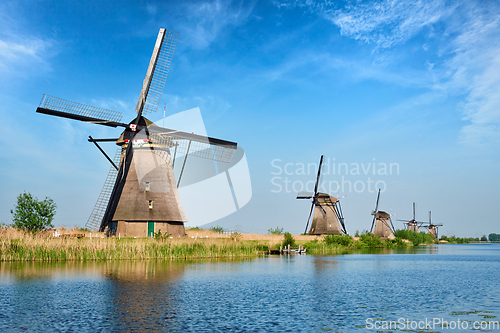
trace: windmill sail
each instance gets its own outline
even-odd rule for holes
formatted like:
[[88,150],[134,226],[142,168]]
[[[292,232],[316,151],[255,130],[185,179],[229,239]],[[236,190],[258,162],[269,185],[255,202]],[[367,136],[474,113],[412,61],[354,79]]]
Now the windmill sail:
[[424,225],[422,226],[428,229],[428,233],[432,235],[433,236],[437,239],[438,237],[438,227],[440,226],[444,226],[441,224],[433,224],[432,222],[431,215],[431,211],[429,211],[429,220],[428,225]]
[[167,79],[175,49],[179,33],[172,31],[165,31],[165,32],[159,53],[154,72],[149,89],[145,104],[142,114],[146,114],[156,112],[164,90],[165,83]]
[[314,197],[314,193],[312,192],[299,192],[297,195],[296,199],[310,199]]
[[120,123],[123,113],[87,105],[59,98],[44,94],[36,112],[68,118],[87,122],[96,123],[112,127],[123,126],[128,126]]
[[212,160],[219,162],[230,163],[236,151],[237,144],[233,142],[177,131],[165,129],[155,126],[149,126],[148,129],[151,132],[149,136],[150,142],[152,147],[161,148],[176,148],[177,154],[189,155]]
[[136,108],[138,116],[149,113],[156,112],[163,93],[164,86],[168,76],[178,37],[178,32],[168,31],[164,29],[160,29],[150,62]]
[[[113,189],[114,183],[117,177],[118,170],[113,166],[111,166],[102,189],[100,193],[96,203],[90,215],[85,227],[91,230],[98,230],[105,212]],[[113,161],[117,166],[120,162],[121,148],[117,148]]]
[[425,222],[420,222],[416,220],[416,214],[415,203],[413,203],[413,218],[410,220],[403,220],[401,219],[397,221],[403,221],[406,226],[407,224],[407,230],[410,231],[419,233],[419,228],[422,227]]

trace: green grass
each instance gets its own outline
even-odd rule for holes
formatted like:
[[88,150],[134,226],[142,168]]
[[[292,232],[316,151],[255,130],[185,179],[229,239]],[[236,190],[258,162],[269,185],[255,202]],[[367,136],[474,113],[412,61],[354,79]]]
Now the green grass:
[[397,237],[393,240],[385,240],[369,233],[363,233],[359,238],[359,240],[355,240],[353,237],[346,235],[328,235],[323,237],[323,239],[310,241],[303,244],[309,254],[331,254],[347,252],[350,250],[361,249],[382,249],[405,248],[409,245],[401,239]]
[[77,239],[45,238],[47,239],[26,238],[22,239],[0,239],[0,261],[58,261],[79,260],[83,261],[92,260],[152,259],[188,259],[211,258],[254,257],[268,251],[269,247],[268,243],[237,241],[230,239],[205,239],[201,240],[181,239],[170,240],[138,239],[96,238],[91,240],[87,238]]

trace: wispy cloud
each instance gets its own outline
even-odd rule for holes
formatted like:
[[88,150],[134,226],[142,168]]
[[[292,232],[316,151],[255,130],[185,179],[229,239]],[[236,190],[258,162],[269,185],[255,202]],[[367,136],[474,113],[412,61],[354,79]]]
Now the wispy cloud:
[[128,103],[124,101],[117,99],[111,98],[107,98],[109,99],[92,99],[91,101],[91,105],[110,110],[117,111],[121,111],[123,112],[130,111],[133,109],[135,109],[133,104],[132,103]]
[[376,2],[368,4],[349,5],[341,9],[335,9],[323,4],[318,5],[318,11],[323,17],[338,26],[342,35],[363,41],[369,43],[375,43],[377,47],[388,48],[396,44],[403,43],[417,34],[423,28],[429,26],[450,14],[451,10],[445,6],[444,1],[437,0],[435,1],[388,1]]
[[6,73],[18,75],[22,75],[23,71],[20,71],[23,67],[37,65],[40,69],[40,66],[46,70],[50,70],[51,68],[46,58],[44,57],[47,53],[47,49],[52,46],[52,42],[38,39],[27,39],[15,38],[17,41],[6,40],[0,39],[0,73],[6,74]]
[[6,75],[17,77],[25,77],[34,73],[33,69],[36,68],[38,73],[41,70],[47,71],[52,70],[48,59],[56,53],[55,48],[56,42],[50,39],[45,39],[32,35],[23,32],[22,25],[19,20],[23,20],[11,14],[12,10],[6,5],[0,7],[0,72],[6,79]]
[[216,0],[214,1],[207,1],[191,3],[187,5],[185,9],[187,14],[188,22],[183,23],[184,29],[188,34],[193,46],[197,48],[205,48],[223,32],[227,27],[234,26],[238,26],[244,24],[251,14],[254,5],[243,2],[235,3],[231,1]]
[[453,53],[452,58],[445,65],[444,85],[465,93],[466,97],[463,104],[464,120],[471,122],[462,129],[461,141],[467,144],[478,145],[488,142],[500,143],[500,42],[497,38],[500,34],[500,12],[493,15],[479,15],[475,9],[469,13],[470,18],[468,23],[457,37],[452,40],[449,46]]
[[204,96],[187,97],[183,96],[165,94],[163,98],[167,106],[167,115],[170,115],[198,107],[199,107],[202,113],[206,117],[205,121],[208,123],[212,122],[223,116],[232,106],[226,101],[212,95]]
[[[463,127],[460,141],[466,144],[474,145],[490,142],[500,142],[500,62],[500,42],[498,38],[500,34],[500,6],[494,2],[473,1],[467,2],[449,2],[442,0],[423,1],[385,0],[373,2],[349,2],[343,6],[327,1],[286,1],[274,4],[280,7],[299,7],[315,13],[339,28],[341,35],[373,46],[373,68],[371,72],[381,80],[392,78],[404,81],[404,77],[396,74],[386,74],[390,72],[401,71],[401,63],[394,69],[390,62],[384,62],[385,57],[395,50],[403,52],[402,46],[413,41],[422,44],[421,49],[428,53],[429,58],[425,63],[425,67],[415,74],[424,78],[417,80],[433,90],[441,91],[454,96],[463,96],[463,102],[458,106],[468,124]],[[429,46],[428,42],[438,44],[437,49]]]

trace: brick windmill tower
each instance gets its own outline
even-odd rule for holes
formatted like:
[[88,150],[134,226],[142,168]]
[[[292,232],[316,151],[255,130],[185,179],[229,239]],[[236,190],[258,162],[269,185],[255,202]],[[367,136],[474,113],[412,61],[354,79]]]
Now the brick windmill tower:
[[[325,193],[318,192],[318,187],[320,179],[323,156],[322,154],[320,161],[314,192],[310,193],[303,192],[298,194],[296,199],[312,199],[312,203],[309,216],[306,224],[305,233],[312,235],[335,234],[347,234],[342,211],[340,204],[340,198],[336,198]],[[313,210],[314,210],[313,219],[308,233],[307,230]]]
[[372,211],[373,218],[371,227],[370,232],[379,237],[382,238],[394,239],[395,238],[394,234],[395,230],[391,219],[391,215],[384,211],[380,211],[378,210],[380,194],[380,188],[377,197],[376,205],[374,211]]

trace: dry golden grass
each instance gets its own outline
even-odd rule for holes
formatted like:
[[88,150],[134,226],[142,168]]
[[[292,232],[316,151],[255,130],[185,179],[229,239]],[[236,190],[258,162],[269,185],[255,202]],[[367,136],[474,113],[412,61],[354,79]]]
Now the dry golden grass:
[[[218,238],[231,238],[231,233],[218,233],[208,230],[186,230],[187,238],[207,238],[211,239]],[[266,241],[279,242],[283,240],[283,235],[263,234],[254,234],[240,233],[240,240],[249,240]],[[300,241],[309,241],[322,238],[322,236],[302,235],[293,235],[294,239]]]
[[[207,258],[224,258],[256,256],[269,250],[269,246],[276,245],[269,241],[258,241],[252,242],[242,241],[240,237],[236,238],[212,238],[198,236],[181,238],[165,239],[143,238],[108,238],[96,233],[86,233],[84,238],[64,237],[53,237],[53,231],[49,231],[32,234],[9,228],[1,228],[0,233],[0,261],[39,261],[92,260],[139,259],[184,259]],[[68,232],[64,230],[59,230],[61,235],[81,233],[79,230]]]

